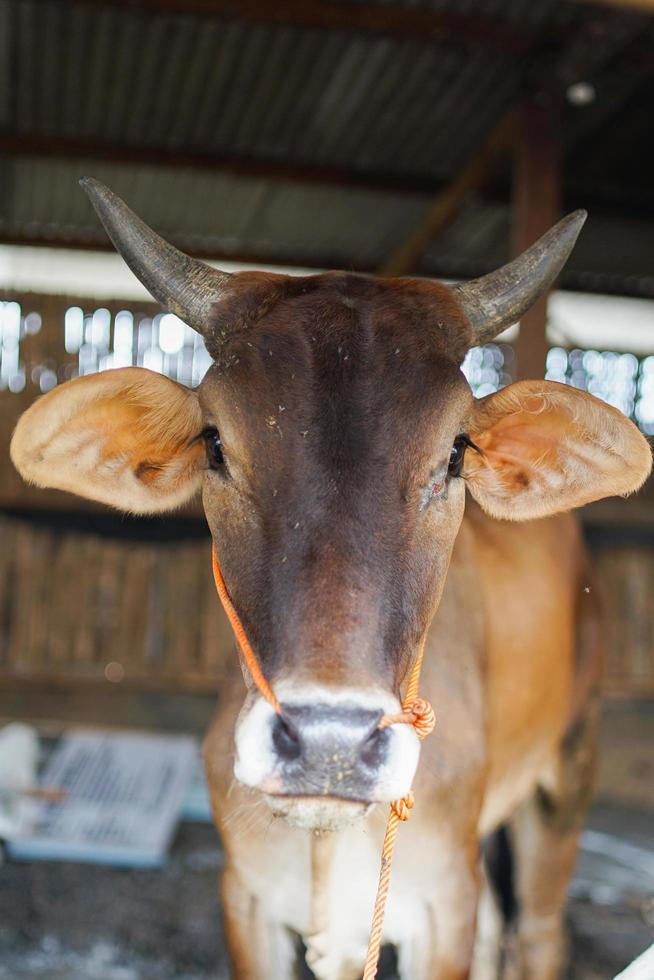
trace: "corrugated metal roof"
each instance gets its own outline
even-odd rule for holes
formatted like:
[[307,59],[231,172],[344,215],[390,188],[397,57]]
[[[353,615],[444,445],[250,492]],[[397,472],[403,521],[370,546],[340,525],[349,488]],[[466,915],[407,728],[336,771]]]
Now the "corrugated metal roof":
[[[206,254],[235,254],[372,269],[411,231],[428,200],[420,181],[446,182],[456,176],[497,120],[516,101],[536,66],[552,64],[552,49],[604,15],[589,5],[549,0],[382,0],[378,6],[416,8],[505,24],[529,38],[526,48],[509,52],[498,43],[467,43],[459,36],[437,38],[220,19],[133,5],[32,0],[0,0],[0,136],[11,134],[13,151],[0,159],[0,238],[96,244],[106,241],[75,179],[88,172],[111,184],[150,223],[182,246]],[[647,168],[636,160],[629,169],[611,150],[612,170],[590,152],[606,126],[616,126],[630,104],[638,107],[621,125],[624,153],[639,138],[636,125],[652,95],[652,67],[608,55],[593,79],[599,97],[588,109],[566,111],[565,138],[570,162],[565,174],[575,193],[590,172],[596,188],[644,200]],[[506,207],[472,200],[425,256],[423,271],[478,270],[506,253]],[[128,156],[130,149],[284,163],[415,182],[415,194],[231,173],[220,167],[163,166]],[[653,22],[635,19],[619,22],[643,44],[654,39]],[[104,159],[119,145],[122,161]],[[80,145],[75,158],[70,144]]]
[[5,165],[4,188],[11,188],[0,214],[0,235],[9,241],[33,230],[35,238],[64,243],[82,240],[91,245],[104,245],[107,238],[77,181],[84,173],[102,180],[134,206],[146,221],[187,250],[209,254],[241,252],[245,241],[251,253],[280,258],[305,255],[308,263],[332,256],[337,264],[347,264],[349,256],[354,267],[367,269],[383,258],[398,236],[407,235],[422,212],[427,199],[422,195],[395,197],[369,190],[326,188],[178,169],[149,167],[128,168],[118,164],[88,160],[84,161],[18,159]]
[[[488,119],[506,108],[519,83],[521,63],[488,46],[465,48],[458,45],[276,26],[215,21],[162,12],[154,15],[131,9],[63,4],[52,0],[20,0],[12,9],[11,29],[16,53],[12,127],[17,133],[94,139],[102,142],[245,154],[268,159],[292,156],[298,162],[446,177],[485,130]],[[465,139],[461,139],[462,120],[466,120]]]

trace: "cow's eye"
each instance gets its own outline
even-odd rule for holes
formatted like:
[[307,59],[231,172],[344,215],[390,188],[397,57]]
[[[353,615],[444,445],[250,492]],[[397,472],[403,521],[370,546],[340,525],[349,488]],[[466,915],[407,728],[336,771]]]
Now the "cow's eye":
[[469,444],[469,438],[465,435],[460,435],[455,440],[451,450],[448,468],[448,475],[452,477],[456,477],[460,476],[463,464],[466,449]]
[[217,469],[223,465],[224,459],[220,435],[216,427],[211,426],[204,429],[202,434],[205,441],[207,456],[210,468]]

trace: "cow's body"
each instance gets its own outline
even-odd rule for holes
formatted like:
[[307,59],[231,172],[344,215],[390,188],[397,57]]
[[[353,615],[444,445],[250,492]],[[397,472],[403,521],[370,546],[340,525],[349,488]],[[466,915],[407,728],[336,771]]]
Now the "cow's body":
[[[480,840],[523,809],[513,834],[532,834],[535,861],[545,843],[552,873],[522,917],[524,947],[518,955],[531,957],[534,979],[555,977],[559,949],[560,905],[590,784],[600,659],[596,625],[596,605],[576,524],[569,515],[521,524],[491,521],[471,502],[457,539],[441,604],[428,634],[421,691],[438,709],[436,732],[425,743],[416,780],[417,803],[410,824],[400,833],[383,941],[397,945],[402,976],[413,979],[466,977],[475,927]],[[292,977],[298,935],[312,947],[312,851],[317,841],[310,832],[272,820],[266,806],[233,781],[233,732],[242,701],[242,678],[234,664],[232,690],[224,692],[205,749],[214,810],[225,843],[228,865],[223,892],[232,953],[243,977]],[[330,951],[312,966],[320,980],[356,980],[363,968],[387,808],[377,806],[365,820],[322,844],[329,898],[317,947]],[[479,976],[496,976],[490,962],[500,956],[487,935],[480,936]],[[535,928],[543,945],[528,941]],[[537,791],[544,797],[527,813]]]
[[482,837],[509,823],[519,912],[512,925],[519,980],[556,980],[560,960],[561,911],[589,787],[596,720],[599,632],[582,548],[572,518],[556,515],[596,499],[636,490],[651,471],[651,450],[631,421],[582,391],[545,381],[520,382],[476,400],[460,369],[466,351],[514,323],[551,284],[574,244],[585,214],[569,215],[509,266],[459,286],[332,273],[297,278],[251,272],[228,276],[176,251],[151,231],[111,191],[90,180],[86,188],[121,254],[157,299],[203,333],[213,364],[195,391],[137,367],[77,379],[48,393],[22,416],[12,442],[12,458],[27,479],[141,513],[174,509],[201,489],[223,589],[252,652],[244,663],[245,701],[236,664],[205,749],[208,778],[228,857],[223,890],[228,942],[237,980],[281,980],[292,975],[298,936],[319,980],[351,980],[363,969],[387,805],[409,794],[419,757],[418,704],[402,692],[426,642],[421,691],[437,712],[436,734],[425,743],[415,785],[418,800],[410,825],[400,831],[384,939],[398,947],[402,980],[468,980],[478,919],[475,980],[495,980],[501,959],[490,892],[484,888],[478,917]]

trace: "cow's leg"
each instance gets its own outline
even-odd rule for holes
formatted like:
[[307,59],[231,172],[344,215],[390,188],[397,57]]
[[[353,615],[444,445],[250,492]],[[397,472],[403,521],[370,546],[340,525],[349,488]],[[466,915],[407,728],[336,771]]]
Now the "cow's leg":
[[515,858],[516,889],[519,903],[518,934],[519,952],[524,980],[558,980],[564,963],[565,942],[564,909],[567,890],[575,865],[579,836],[591,796],[594,764],[596,718],[591,716],[580,722],[564,741],[557,767],[557,778],[546,787],[539,787],[534,796],[519,809],[510,824]]
[[403,980],[469,980],[474,945],[476,913],[479,889],[479,856],[477,840],[475,836],[467,841],[431,839],[432,859],[428,862],[433,870],[433,885],[432,898],[429,904],[429,922],[398,948],[399,973]]
[[558,980],[564,963],[565,940],[563,913],[567,888],[575,863],[580,826],[564,830],[551,825],[543,815],[542,800],[534,798],[520,808],[512,823],[514,845],[517,861],[517,884],[520,906],[517,954],[519,961],[519,975],[525,980]]
[[258,899],[250,893],[240,877],[236,868],[228,864],[224,872],[222,882],[222,894],[226,939],[234,980],[268,980],[273,977],[280,980],[293,980],[297,975],[297,953],[295,936],[286,927],[270,920],[265,914]]
[[465,843],[460,844],[445,856],[436,884],[437,902],[435,918],[436,930],[436,953],[434,967],[429,976],[444,980],[468,980],[472,963],[476,925],[476,917],[480,883],[479,866],[479,844],[476,835]]
[[515,860],[515,882],[519,909],[518,940],[522,977],[526,980],[558,980],[564,963],[565,940],[564,907],[568,885],[574,869],[579,835],[592,798],[601,703],[599,694],[602,660],[601,622],[595,603],[594,593],[584,590],[581,594],[577,624],[577,658],[570,723],[555,756],[532,797],[517,811],[511,823],[511,835]]
[[564,908],[567,889],[575,864],[578,840],[587,804],[587,796],[582,787],[591,781],[583,776],[575,787],[569,784],[567,793],[541,787],[517,810],[510,822],[510,837],[517,912],[508,919],[489,883],[485,883],[480,903],[472,980],[558,980],[563,966],[565,945]]
[[498,980],[498,974],[504,929],[504,925],[499,907],[489,883],[484,875],[478,904],[476,933],[471,980]]
[[514,861],[507,828],[502,826],[486,838],[484,845],[484,860],[482,866],[482,886],[478,908],[474,958],[471,980],[522,980],[517,953],[517,907],[514,884]]

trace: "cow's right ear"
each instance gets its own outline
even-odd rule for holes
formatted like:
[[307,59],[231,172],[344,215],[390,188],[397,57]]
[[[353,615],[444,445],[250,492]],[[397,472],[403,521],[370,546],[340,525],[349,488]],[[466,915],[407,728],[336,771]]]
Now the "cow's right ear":
[[609,496],[627,494],[638,490],[652,469],[652,453],[646,440],[633,423],[620,412],[586,392],[567,385],[548,381],[519,381],[476,402],[468,430],[478,452],[467,451],[462,475],[471,494],[491,517],[508,520],[530,520],[558,513]]
[[205,449],[201,438],[202,416],[196,393],[161,375],[142,368],[121,368],[80,378],[59,386],[40,398],[21,416],[12,438],[11,459],[25,480],[36,485],[68,491],[130,512],[143,514],[169,510],[184,504],[199,488],[206,463]]

